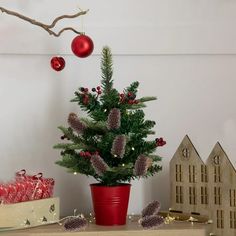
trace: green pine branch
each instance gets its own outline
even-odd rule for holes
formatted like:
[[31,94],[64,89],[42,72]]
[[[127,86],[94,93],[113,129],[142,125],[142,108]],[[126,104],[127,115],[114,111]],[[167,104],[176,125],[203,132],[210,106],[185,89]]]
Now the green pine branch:
[[153,97],[143,97],[137,100],[140,102],[143,103],[143,102],[147,102],[157,100],[157,97],[151,96]]
[[[100,89],[89,89],[81,87],[75,93],[75,97],[70,101],[77,103],[81,109],[87,112],[88,117],[84,118],[80,117],[80,119],[87,127],[82,134],[78,135],[72,128],[58,127],[62,132],[71,142],[66,143],[62,142],[54,146],[54,148],[63,150],[61,152],[62,159],[56,162],[59,165],[67,168],[69,172],[76,172],[90,176],[92,176],[98,181],[105,185],[113,186],[123,182],[129,182],[140,178],[134,175],[134,165],[138,157],[143,154],[152,159],[152,166],[148,168],[147,174],[143,177],[149,177],[159,172],[162,168],[157,164],[162,160],[159,156],[154,154],[157,148],[156,141],[147,141],[148,135],[156,133],[153,129],[155,122],[150,120],[145,120],[145,114],[143,110],[146,106],[146,102],[156,100],[156,97],[148,96],[139,98],[137,97],[139,82],[135,81],[125,88],[121,94],[113,87],[113,66],[111,50],[107,47],[104,47],[102,52],[101,67],[102,76]],[[98,175],[91,164],[90,159],[97,152],[103,160],[110,168],[102,176]],[[110,112],[114,108],[119,109],[121,115],[120,128],[108,130],[107,123]],[[123,140],[116,143],[115,138],[119,135],[124,135],[127,137],[125,146],[122,144]],[[117,148],[124,153],[123,158],[116,157],[112,151]]]
[[132,110],[137,110],[143,108],[145,108],[147,106],[143,103],[139,103],[137,104],[129,105],[127,108],[127,109]]
[[53,146],[54,149],[63,149],[74,150],[79,150],[86,149],[90,148],[86,145],[82,144],[66,143],[60,143]]
[[80,120],[84,123],[85,123],[88,128],[89,129],[93,130],[99,134],[107,132],[107,126],[105,121],[94,121],[90,119],[86,118],[82,118],[84,117],[80,118]]
[[149,159],[150,157],[154,162],[158,162],[162,160],[162,159],[163,158],[158,155],[148,155]]
[[71,128],[66,128],[62,126],[59,126],[58,129],[62,131],[62,133],[72,141],[75,143],[81,143],[82,141],[82,139],[80,137],[79,138],[77,134],[76,136]]
[[111,51],[109,47],[104,47],[102,51],[101,67],[102,77],[102,86],[104,95],[108,95],[112,89],[113,85],[113,79],[112,81],[113,72],[113,68],[112,56]]

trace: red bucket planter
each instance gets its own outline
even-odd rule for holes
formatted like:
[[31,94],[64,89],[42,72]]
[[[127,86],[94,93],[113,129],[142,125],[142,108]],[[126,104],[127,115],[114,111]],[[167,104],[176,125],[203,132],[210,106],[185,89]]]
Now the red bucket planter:
[[100,184],[92,184],[90,185],[92,197],[94,210],[96,219],[96,224],[99,225],[104,225],[108,226],[115,225],[122,225],[126,224],[126,220],[129,198],[131,185],[129,184],[123,184],[116,186],[104,186]]

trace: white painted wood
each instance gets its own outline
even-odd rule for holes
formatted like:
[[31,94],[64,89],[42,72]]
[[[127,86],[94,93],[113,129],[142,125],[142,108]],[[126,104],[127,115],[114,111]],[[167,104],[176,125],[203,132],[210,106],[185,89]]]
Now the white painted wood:
[[[197,1],[193,0],[151,0],[147,1],[123,0],[118,1],[112,0],[102,0],[98,1],[88,0],[70,0],[69,2],[65,0],[43,0],[39,2],[32,0],[25,1],[11,0],[8,1],[0,0],[0,5],[16,11],[46,23],[50,23],[56,16],[67,13],[70,14],[78,11],[78,4],[83,8],[89,8],[90,12],[83,19],[85,32],[93,38],[95,45],[95,54],[99,54],[103,45],[111,45],[115,54],[199,54],[236,54],[236,30],[234,24],[236,20],[236,1],[208,0],[209,1],[201,0]],[[13,17],[4,14],[0,14],[0,53],[21,54],[71,54],[70,43],[75,35],[72,33],[65,33],[61,38],[54,38],[41,29]],[[79,18],[74,20],[65,20],[58,24],[57,30],[69,25],[81,29],[81,21]]]
[[70,235],[79,236],[121,236],[153,236],[157,235],[160,236],[172,236],[174,231],[174,236],[189,236],[187,235],[196,236],[206,236],[206,225],[200,224],[191,225],[190,223],[183,222],[179,223],[179,222],[173,224],[167,225],[163,225],[157,229],[148,230],[144,230],[139,226],[137,222],[131,222],[124,226],[115,226],[111,227],[103,226],[99,226],[92,224],[87,228],[83,231],[76,232],[70,233],[72,232],[65,232],[62,226],[56,225],[51,225],[37,228],[33,229],[21,230],[3,233],[1,235],[11,236],[20,235],[28,236],[32,235],[37,236],[37,235],[44,236],[50,236],[52,235],[57,236],[66,236]]
[[8,228],[6,227],[15,228],[34,227],[39,225],[57,222],[60,217],[60,211],[59,198],[50,198],[44,199],[24,202],[12,204],[0,205],[0,233],[3,228]]

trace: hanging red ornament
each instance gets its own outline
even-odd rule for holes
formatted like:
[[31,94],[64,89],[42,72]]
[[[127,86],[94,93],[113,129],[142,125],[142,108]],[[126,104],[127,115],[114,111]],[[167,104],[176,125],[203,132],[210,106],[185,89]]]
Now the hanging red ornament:
[[52,69],[54,69],[56,71],[60,71],[64,69],[65,65],[65,61],[63,57],[53,57],[51,60],[51,65]]
[[91,38],[85,35],[79,35],[74,38],[71,44],[71,48],[74,54],[79,57],[82,58],[88,57],[93,51],[94,47],[94,46],[93,42]]

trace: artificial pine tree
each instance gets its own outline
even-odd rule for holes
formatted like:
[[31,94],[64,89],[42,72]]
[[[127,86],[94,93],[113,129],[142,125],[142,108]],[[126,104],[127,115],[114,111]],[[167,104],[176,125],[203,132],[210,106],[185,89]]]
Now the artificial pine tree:
[[68,120],[69,128],[60,126],[59,128],[63,133],[62,139],[67,138],[68,142],[55,145],[54,148],[61,149],[62,159],[56,162],[59,165],[67,168],[71,172],[77,172],[88,176],[92,176],[103,185],[114,186],[124,182],[129,182],[133,179],[151,176],[160,171],[162,167],[157,163],[162,159],[158,156],[153,154],[158,146],[162,146],[166,143],[162,138],[151,141],[146,140],[147,136],[155,133],[152,129],[156,122],[149,120],[145,120],[145,115],[142,109],[148,101],[156,100],[156,97],[147,97],[137,98],[139,82],[134,82],[120,93],[113,87],[113,68],[111,51],[108,47],[104,47],[102,53],[101,67],[102,75],[101,86],[94,88],[90,92],[88,88],[80,87],[75,93],[75,98],[70,101],[78,103],[82,110],[86,111],[88,115],[86,118],[80,117],[73,113],[69,114]]

